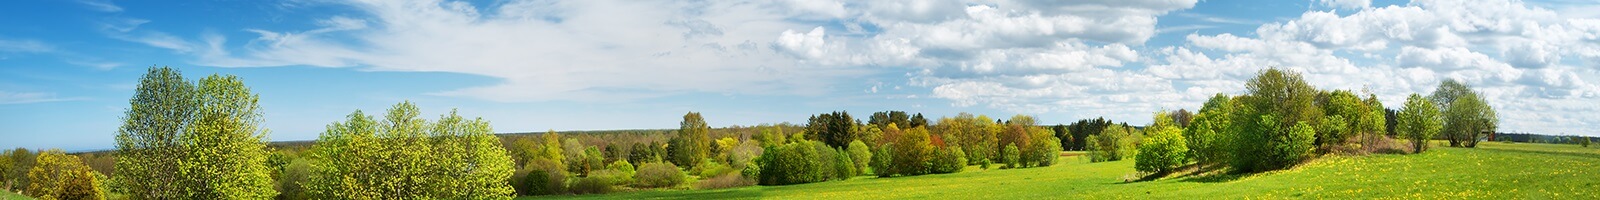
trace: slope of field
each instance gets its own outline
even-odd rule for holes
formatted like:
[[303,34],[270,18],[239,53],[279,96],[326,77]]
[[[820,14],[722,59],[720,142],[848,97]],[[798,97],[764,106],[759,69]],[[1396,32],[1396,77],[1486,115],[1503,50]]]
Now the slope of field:
[[1011,199],[1036,198],[1146,199],[1239,198],[1323,198],[1346,199],[1387,198],[1410,199],[1422,198],[1519,199],[1600,199],[1600,148],[1579,148],[1573,145],[1483,143],[1479,149],[1438,148],[1420,155],[1380,155],[1353,157],[1326,157],[1293,169],[1252,175],[1182,176],[1144,182],[1124,183],[1134,173],[1132,161],[1089,163],[1077,157],[1063,157],[1064,164],[1043,168],[988,170],[973,168],[961,173],[910,177],[881,178],[859,177],[850,180],[786,186],[760,186],[715,190],[660,190],[597,195],[524,197],[520,199],[572,198],[597,199],[718,199],[737,198],[822,199]]

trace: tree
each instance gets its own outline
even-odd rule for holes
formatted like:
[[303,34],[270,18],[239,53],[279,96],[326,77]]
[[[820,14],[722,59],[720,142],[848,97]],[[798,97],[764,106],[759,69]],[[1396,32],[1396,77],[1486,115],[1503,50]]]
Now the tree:
[[1031,136],[1035,141],[1029,144],[1029,150],[1026,151],[1028,156],[1028,165],[1033,166],[1050,166],[1054,164],[1059,156],[1059,152],[1061,149],[1059,139],[1052,136],[1053,131],[1042,127],[1032,127],[1030,131]]
[[260,129],[261,115],[256,96],[235,76],[213,75],[202,79],[195,85],[191,85],[177,70],[165,67],[151,67],[141,79],[124,117],[116,138],[118,145],[116,174],[133,197],[153,199],[192,198],[210,199],[226,197],[241,198],[268,198],[276,195],[272,185],[272,177],[265,164],[268,153],[265,144],[266,131]]
[[885,127],[889,124],[895,124],[910,127],[916,127],[911,124],[910,116],[905,111],[882,111],[880,112],[876,112],[871,115],[868,120],[868,124],[876,126],[881,129]]
[[357,110],[348,116],[347,121],[331,123],[310,150],[311,157],[316,164],[315,175],[309,183],[310,195],[317,199],[508,199],[514,191],[508,182],[512,173],[511,160],[490,127],[488,121],[481,119],[466,120],[453,110],[433,123],[419,117],[420,110],[413,103],[403,102],[390,108],[381,122]]
[[[809,118],[806,130],[806,138],[822,142],[833,148],[846,148],[851,141],[857,140],[859,135],[856,131],[855,125],[856,121],[846,112],[838,111],[830,113],[824,113],[819,115],[815,115]],[[900,115],[904,115],[903,111]]]
[[[1242,97],[1242,106],[1233,121],[1239,125],[1237,134],[1233,140],[1233,169],[1243,172],[1254,172],[1286,168],[1299,163],[1299,160],[1309,154],[1311,149],[1298,149],[1301,143],[1313,143],[1315,139],[1315,130],[1309,126],[1323,116],[1322,111],[1313,105],[1317,90],[1307,84],[1300,74],[1272,68],[1262,71],[1246,83],[1248,94]],[[1298,132],[1303,123],[1312,133],[1311,137],[1299,137]]]
[[82,163],[77,156],[67,155],[59,150],[47,150],[39,153],[36,161],[27,174],[30,182],[23,194],[43,199],[104,199],[101,184],[101,175]]
[[1186,141],[1181,132],[1181,129],[1174,124],[1163,124],[1164,121],[1169,121],[1171,117],[1165,112],[1158,112],[1154,118],[1155,124],[1146,129],[1149,134],[1138,147],[1139,152],[1135,158],[1135,167],[1138,171],[1148,173],[1166,173],[1184,164],[1188,158],[1186,154],[1189,152]]
[[1132,135],[1132,128],[1120,125],[1112,125],[1107,127],[1098,135],[1093,135],[1089,136],[1087,149],[1091,162],[1096,162],[1117,161],[1133,155],[1129,152],[1134,150]]
[[1417,94],[1411,94],[1407,99],[1403,107],[1397,114],[1398,121],[1397,128],[1398,133],[1412,141],[1414,153],[1420,153],[1424,151],[1428,148],[1427,141],[1435,136],[1440,131],[1442,122],[1438,109],[1430,100]]
[[868,171],[868,164],[873,159],[873,155],[870,149],[864,142],[858,140],[851,142],[847,150],[853,165],[856,168],[855,172],[863,174]]
[[692,168],[696,165],[702,162],[708,157],[711,140],[709,136],[710,128],[700,113],[694,112],[690,112],[684,115],[683,120],[680,124],[680,128],[676,139],[679,143],[669,144],[672,149],[668,151],[677,153],[671,153],[672,160],[676,165]]
[[1183,137],[1187,140],[1185,143],[1190,151],[1187,155],[1200,164],[1215,164],[1226,159],[1227,153],[1227,136],[1228,127],[1232,125],[1233,104],[1230,97],[1220,93],[1207,100],[1192,122],[1183,132]]
[[1496,112],[1491,106],[1487,105],[1486,101],[1475,92],[1469,92],[1457,97],[1441,114],[1444,120],[1443,128],[1441,129],[1441,133],[1449,135],[1447,138],[1451,139],[1452,146],[1466,147],[1470,148],[1475,147],[1480,137],[1495,132],[1498,124],[1498,118]]
[[0,159],[10,160],[11,166],[8,171],[0,171],[0,174],[4,174],[5,179],[0,179],[0,182],[4,182],[5,187],[0,189],[7,190],[17,189],[19,190],[24,189],[28,184],[27,172],[28,173],[36,161],[37,154],[25,148],[20,147],[5,152],[6,156]]
[[1317,138],[1314,144],[1321,145],[1334,145],[1344,141],[1348,138],[1354,136],[1360,127],[1359,120],[1367,115],[1368,111],[1367,105],[1358,97],[1350,91],[1346,90],[1337,90],[1329,93],[1326,102],[1322,103],[1323,112],[1327,117],[1322,118],[1317,124],[1320,127],[1324,127],[1318,129]]
[[1021,157],[1019,148],[1014,145],[1006,145],[1001,152],[1000,158],[1005,165],[1001,168],[1019,168],[1019,161]]
[[920,175],[929,173],[927,164],[935,150],[931,145],[930,133],[924,127],[913,127],[905,131],[895,142],[893,147],[895,155],[893,161],[894,172],[898,174],[910,176],[913,175]]

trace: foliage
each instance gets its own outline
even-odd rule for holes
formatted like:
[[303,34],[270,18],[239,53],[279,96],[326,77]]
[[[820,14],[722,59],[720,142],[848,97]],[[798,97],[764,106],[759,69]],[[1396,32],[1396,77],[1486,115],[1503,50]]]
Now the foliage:
[[619,172],[611,170],[596,170],[585,177],[578,178],[573,181],[569,188],[572,193],[579,194],[591,194],[608,193],[613,191],[616,184],[620,183],[620,178],[623,174]]
[[1443,126],[1440,132],[1450,140],[1452,146],[1475,147],[1480,137],[1487,133],[1494,133],[1498,125],[1498,118],[1495,110],[1476,92],[1469,92],[1461,94],[1450,103],[1446,107],[1441,114],[1443,119]]
[[726,174],[695,182],[695,189],[715,189],[730,188],[754,185],[756,182],[751,179],[745,178],[738,174]]
[[1021,166],[1019,166],[1020,154],[1019,149],[1014,145],[1006,145],[1002,152],[1000,157],[1002,161],[1001,163],[1006,164],[1001,168],[1017,168]]
[[962,147],[967,153],[966,157],[970,159],[968,164],[974,164],[978,160],[991,159],[990,156],[998,154],[999,149],[997,137],[1003,128],[999,125],[994,123],[989,117],[980,115],[976,116],[968,113],[961,113],[953,117],[942,117],[938,119],[938,123],[930,127],[930,131],[940,133],[938,134],[945,136],[947,145],[953,145]]
[[1186,154],[1189,152],[1186,140],[1182,135],[1179,127],[1175,125],[1163,123],[1170,123],[1170,115],[1165,112],[1158,112],[1154,118],[1155,125],[1150,126],[1145,130],[1149,134],[1138,147],[1139,152],[1135,158],[1135,169],[1141,172],[1150,173],[1165,173],[1185,164],[1188,158]]
[[680,171],[678,167],[671,163],[661,162],[659,163],[646,163],[640,167],[634,178],[636,182],[635,185],[639,187],[648,188],[675,187],[684,183],[687,176],[684,172]]
[[41,199],[104,199],[100,178],[99,174],[82,163],[77,156],[67,155],[59,150],[49,150],[40,152],[37,156],[36,161],[27,174],[30,182],[23,193]]
[[568,177],[567,169],[549,158],[536,158],[525,165],[523,170],[527,171],[526,176],[522,177],[520,182],[526,190],[525,194],[535,195],[557,194],[562,193],[567,190],[566,181]]
[[834,174],[837,179],[844,180],[857,175],[859,173],[851,157],[851,152],[840,149],[839,148],[834,155],[835,160],[832,162],[835,172]]
[[710,151],[711,139],[709,135],[710,128],[700,113],[694,112],[690,112],[685,114],[678,130],[678,137],[674,138],[669,146],[669,153],[671,160],[674,164],[693,167],[692,166],[702,162],[709,156]]
[[855,120],[846,112],[836,111],[834,112],[811,116],[808,120],[806,131],[806,138],[813,140],[820,141],[832,148],[846,148],[849,142],[857,140],[859,135],[855,130]]
[[871,163],[873,174],[879,177],[887,177],[891,176],[895,173],[893,163],[894,152],[893,148],[887,148],[894,145],[890,144],[883,147],[876,148],[876,152],[874,153],[870,165]]
[[279,194],[278,198],[283,199],[310,199],[307,186],[307,182],[311,180],[311,176],[313,176],[315,168],[311,164],[309,160],[304,158],[296,158],[291,160],[284,170],[279,176],[277,180]]
[[836,153],[828,153],[831,155],[824,155],[824,151],[832,152],[824,143],[806,140],[801,141],[774,147],[768,147],[763,155],[756,159],[761,169],[758,180],[761,185],[783,185],[826,181],[834,176],[837,170],[834,165]]
[[637,171],[633,165],[625,160],[617,160],[608,165],[606,169],[618,173],[619,177],[617,177],[617,184],[628,184],[633,182],[633,178]]
[[967,161],[965,152],[958,146],[952,146],[945,148],[940,148],[937,152],[937,154],[930,163],[931,165],[929,168],[930,172],[936,174],[941,174],[961,172],[966,165]]
[[1327,93],[1325,102],[1321,102],[1322,109],[1325,116],[1317,122],[1317,138],[1314,143],[1321,146],[1325,146],[1336,145],[1354,136],[1358,132],[1359,119],[1367,115],[1368,108],[1364,102],[1352,92],[1347,90],[1337,90]]
[[357,110],[348,117],[348,121],[331,123],[312,148],[311,157],[317,162],[316,174],[308,186],[314,198],[326,199],[375,198],[381,199],[454,198],[484,199],[489,198],[508,198],[514,191],[508,183],[513,171],[510,157],[490,128],[488,121],[481,119],[466,120],[453,110],[431,123],[419,117],[420,110],[413,103],[403,102],[389,109],[381,122]]
[[1110,121],[1103,118],[1097,118],[1092,120],[1088,119],[1084,119],[1067,125],[1067,132],[1069,132],[1075,140],[1070,145],[1066,145],[1064,148],[1068,150],[1078,150],[1089,151],[1093,148],[1088,148],[1093,141],[1088,139],[1091,135],[1099,135],[1110,126],[1114,124]]
[[892,161],[893,173],[908,176],[915,175],[928,174],[927,164],[933,154],[934,148],[930,145],[931,139],[927,129],[920,127],[906,129],[904,133],[897,138],[892,147],[895,154]]
[[[0,177],[5,178],[0,180],[0,186],[12,186],[19,190],[25,189],[28,184],[27,173],[29,172],[36,161],[37,154],[25,148],[18,148],[4,151],[4,156],[1,160],[8,160],[9,168],[4,171],[0,171]],[[11,190],[14,188],[0,188],[0,190]]]
[[1088,156],[1092,162],[1097,162],[1118,161],[1130,156],[1135,152],[1134,139],[1132,138],[1133,132],[1132,128],[1119,125],[1112,125],[1107,127],[1097,135],[1092,135],[1088,137]]
[[1214,164],[1227,159],[1228,137],[1227,132],[1228,126],[1232,125],[1233,104],[1230,97],[1219,93],[1208,100],[1183,132],[1183,137],[1187,140],[1185,143],[1190,151],[1187,155],[1200,164]]
[[[1236,134],[1233,140],[1232,169],[1241,172],[1254,172],[1287,168],[1296,164],[1310,153],[1310,148],[1300,149],[1302,143],[1310,144],[1315,142],[1315,129],[1309,125],[1322,116],[1322,110],[1314,106],[1316,89],[1307,84],[1300,74],[1272,68],[1262,71],[1246,83],[1248,94],[1241,97],[1241,105],[1234,119]],[[1305,131],[1310,134],[1303,137],[1298,131]]]
[[165,67],[151,67],[142,78],[123,120],[116,137],[118,149],[117,179],[127,181],[123,185],[136,192],[127,194],[135,198],[165,199],[170,198],[191,198],[212,199],[225,197],[238,198],[267,198],[275,196],[270,171],[265,163],[268,155],[264,140],[266,132],[260,129],[261,115],[256,97],[236,76],[210,75],[192,86],[177,70]]
[[868,170],[869,165],[872,159],[873,155],[870,149],[864,142],[858,140],[851,142],[847,149],[848,154],[857,174],[865,174]]
[[1411,141],[1413,145],[1413,152],[1420,153],[1428,149],[1427,141],[1439,133],[1442,122],[1439,111],[1430,99],[1424,98],[1420,95],[1416,94],[1411,94],[1407,99],[1404,106],[1398,114],[1398,124],[1396,129],[1398,133]]
[[1031,127],[1029,130],[1030,138],[1035,141],[1028,144],[1027,148],[1022,150],[1020,159],[1025,166],[1050,166],[1055,163],[1060,149],[1061,149],[1059,139],[1053,136],[1053,132],[1048,129],[1040,127]]

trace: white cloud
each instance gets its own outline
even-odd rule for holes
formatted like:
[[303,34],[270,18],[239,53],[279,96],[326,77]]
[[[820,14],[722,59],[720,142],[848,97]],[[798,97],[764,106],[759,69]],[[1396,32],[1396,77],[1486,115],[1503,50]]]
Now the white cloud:
[[0,104],[18,104],[41,103],[50,102],[69,101],[80,100],[83,98],[61,98],[52,93],[30,92],[22,92],[0,91]]
[[108,0],[78,0],[77,2],[86,6],[87,6],[91,9],[102,12],[110,12],[114,13],[124,11],[121,7],[116,5]]
[[[1159,59],[1146,70],[1157,76],[1175,80],[1180,85],[1206,85],[1193,83],[1213,81],[1243,81],[1256,69],[1264,67],[1282,67],[1301,72],[1316,86],[1332,89],[1364,89],[1375,93],[1391,107],[1396,107],[1405,95],[1412,93],[1429,93],[1441,79],[1457,79],[1474,86],[1500,111],[1503,130],[1529,131],[1541,133],[1571,133],[1600,131],[1600,116],[1589,114],[1600,108],[1591,102],[1600,101],[1599,73],[1588,65],[1600,60],[1595,54],[1600,32],[1595,19],[1580,19],[1513,0],[1479,1],[1447,1],[1417,0],[1405,5],[1367,8],[1342,16],[1329,11],[1309,11],[1294,19],[1262,25],[1256,32],[1257,39],[1224,34],[1208,36],[1189,35],[1189,47],[1162,48],[1158,53],[1164,59]],[[1325,1],[1329,6],[1349,8],[1361,3]],[[1224,91],[1238,91],[1242,86],[1221,85]]]
[[30,53],[37,53],[50,52],[55,50],[54,46],[35,40],[18,40],[0,39],[0,52]]
[[1367,8],[1371,6],[1371,0],[1317,0],[1327,6],[1337,8],[1350,9],[1354,9],[1358,10],[1363,8]]

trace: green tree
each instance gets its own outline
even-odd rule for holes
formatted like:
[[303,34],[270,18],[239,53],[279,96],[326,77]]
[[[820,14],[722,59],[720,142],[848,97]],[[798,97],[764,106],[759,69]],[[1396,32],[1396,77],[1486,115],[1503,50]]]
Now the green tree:
[[709,135],[710,128],[700,113],[694,112],[689,112],[684,116],[679,128],[677,139],[679,143],[670,144],[671,152],[672,161],[677,165],[691,168],[705,160],[710,152],[709,149],[712,141]]
[[1226,134],[1228,126],[1232,125],[1233,104],[1230,97],[1219,93],[1209,99],[1184,131],[1183,136],[1190,151],[1189,156],[1198,163],[1205,165],[1214,164],[1227,159],[1227,147]]
[[1440,131],[1442,123],[1438,109],[1429,99],[1417,94],[1411,94],[1407,99],[1404,106],[1398,114],[1398,120],[1397,130],[1399,134],[1410,140],[1413,145],[1413,152],[1420,153],[1424,151],[1428,148],[1427,141],[1435,136]]
[[927,129],[923,127],[914,127],[905,130],[903,135],[899,136],[893,146],[895,155],[893,161],[894,172],[903,175],[920,175],[929,173],[927,162],[928,163],[935,150],[931,145],[931,136]]
[[1005,165],[1001,168],[1019,168],[1019,161],[1021,157],[1019,148],[1014,145],[1006,145],[1001,152],[1000,158]]
[[1479,138],[1496,131],[1498,124],[1498,118],[1495,110],[1487,104],[1485,99],[1481,98],[1476,92],[1469,92],[1459,96],[1441,113],[1444,120],[1444,123],[1441,132],[1450,136],[1446,137],[1451,139],[1452,146],[1458,146],[1471,148],[1476,146]]
[[230,198],[269,198],[275,196],[271,171],[266,164],[269,153],[265,145],[266,131],[259,128],[261,116],[256,96],[235,76],[212,75],[202,79],[195,85],[191,85],[177,70],[165,67],[151,67],[142,79],[126,113],[116,138],[118,145],[116,175],[133,198],[148,199],[197,198],[203,199]]
[[1132,155],[1135,150],[1132,128],[1120,125],[1109,125],[1098,135],[1092,135],[1088,136],[1087,149],[1091,162],[1097,162],[1118,161],[1123,159]]
[[1238,125],[1234,130],[1238,131],[1233,141],[1232,165],[1234,170],[1245,172],[1254,172],[1287,168],[1296,164],[1310,153],[1311,148],[1299,149],[1301,143],[1313,143],[1315,139],[1315,128],[1307,127],[1313,134],[1309,137],[1299,137],[1294,131],[1301,130],[1293,127],[1303,124],[1311,124],[1323,116],[1322,109],[1313,106],[1317,90],[1307,83],[1300,74],[1272,68],[1262,71],[1246,83],[1248,94],[1241,97],[1240,113],[1232,121]]
[[403,102],[388,110],[382,122],[357,111],[348,116],[348,121],[332,123],[312,147],[311,154],[317,168],[308,188],[313,197],[319,199],[508,199],[514,191],[508,183],[512,173],[511,160],[486,121],[482,119],[465,120],[453,110],[433,123],[419,117],[420,110],[411,102]]
[[820,141],[833,148],[846,148],[849,142],[859,139],[859,134],[855,130],[855,121],[847,112],[839,111],[831,112],[813,116],[809,118],[806,130],[807,138],[813,140]]
[[23,193],[41,199],[104,199],[103,192],[99,186],[101,185],[100,175],[81,162],[77,156],[67,155],[59,150],[47,150],[39,153],[36,161],[27,174],[31,182]]
[[1179,127],[1174,124],[1170,124],[1170,115],[1165,112],[1158,112],[1154,118],[1155,124],[1146,128],[1148,135],[1138,147],[1139,152],[1135,158],[1135,167],[1138,171],[1148,173],[1165,173],[1185,164],[1188,158],[1186,154],[1189,152],[1187,141],[1182,135]]
[[872,159],[873,155],[870,149],[864,142],[859,140],[851,142],[847,150],[852,161],[853,167],[855,167],[857,173],[864,174],[868,171],[868,166]]
[[1369,110],[1364,102],[1352,92],[1347,90],[1336,90],[1328,94],[1326,102],[1321,104],[1323,109],[1323,113],[1327,116],[1322,119],[1326,121],[1318,121],[1318,125],[1323,128],[1318,129],[1316,145],[1336,145],[1355,135],[1359,125],[1357,120],[1367,115]]

